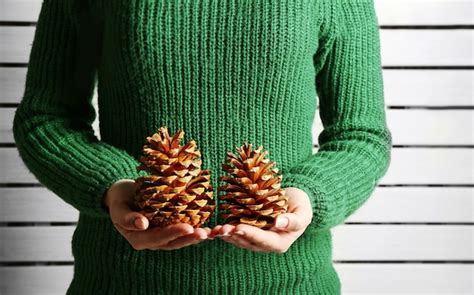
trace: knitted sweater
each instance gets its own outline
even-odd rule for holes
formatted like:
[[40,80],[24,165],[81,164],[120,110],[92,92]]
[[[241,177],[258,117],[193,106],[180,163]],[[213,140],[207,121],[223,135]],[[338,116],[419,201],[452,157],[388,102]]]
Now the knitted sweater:
[[[39,182],[81,213],[72,240],[72,252],[74,256],[74,275],[67,294],[340,294],[341,281],[333,265],[331,228],[342,223],[369,198],[390,163],[391,134],[386,124],[378,26],[373,0],[306,0],[270,1],[211,0],[195,1],[93,0],[44,0],[30,54],[25,91],[14,118],[14,136],[21,158]],[[218,178],[227,152],[247,141],[255,146],[263,145],[283,176],[283,187],[296,187],[305,191],[312,201],[313,221],[286,253],[269,253],[249,251],[217,239],[171,251],[134,250],[114,228],[102,197],[107,188],[119,179],[133,179],[145,173],[136,171],[145,139],[161,126],[168,126],[171,133],[182,127],[186,140],[195,139],[202,154],[202,167],[212,172],[211,182],[215,188],[223,184]],[[317,109],[325,129],[318,136],[318,151],[313,153],[312,127]],[[91,124],[97,115],[100,123],[100,141],[94,134]],[[96,82],[98,89],[98,114],[91,103]],[[217,210],[207,225],[211,227],[222,223]]]

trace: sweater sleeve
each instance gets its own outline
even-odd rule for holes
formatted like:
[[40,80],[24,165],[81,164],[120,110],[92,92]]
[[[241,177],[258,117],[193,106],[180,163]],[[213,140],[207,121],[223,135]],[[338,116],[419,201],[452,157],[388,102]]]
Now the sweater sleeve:
[[302,189],[309,195],[313,209],[313,219],[309,228],[316,230],[326,230],[343,222],[367,200],[376,187],[379,180],[388,170],[391,158],[392,135],[386,123],[380,50],[380,43],[377,18],[372,0],[340,1],[336,11],[331,35],[323,40],[320,51],[316,53],[315,66],[317,70],[316,85],[319,101],[319,111],[324,130],[318,135],[318,151],[292,166],[283,175],[282,187],[296,187]]
[[91,102],[96,79],[96,68],[93,61],[98,59],[98,51],[91,44],[100,44],[93,36],[89,19],[81,20],[85,16],[83,8],[73,6],[73,1],[57,0],[45,0],[42,5],[29,58],[25,89],[22,99],[15,113],[13,124],[14,137],[19,154],[26,166],[41,184],[81,212],[98,217],[108,217],[109,213],[103,202],[103,196],[109,186],[119,179],[133,179],[139,176],[136,167],[140,162],[124,150],[101,141],[94,135],[92,123],[97,115]]

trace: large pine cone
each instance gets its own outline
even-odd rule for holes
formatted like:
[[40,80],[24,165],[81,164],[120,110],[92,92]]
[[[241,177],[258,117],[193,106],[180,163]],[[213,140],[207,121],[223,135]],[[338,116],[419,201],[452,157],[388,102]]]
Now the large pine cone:
[[147,170],[152,175],[142,176],[135,180],[136,188],[134,203],[138,211],[149,219],[151,226],[160,227],[178,223],[187,223],[195,227],[200,227],[212,214],[215,208],[213,197],[213,188],[210,182],[210,174],[208,170],[201,170],[202,161],[200,152],[197,148],[195,140],[191,140],[185,145],[181,147],[180,142],[184,135],[184,130],[179,130],[171,137],[168,133],[167,127],[161,127],[158,132],[147,138],[147,142],[143,147],[143,154],[140,158],[141,165],[137,166],[137,170]]
[[274,163],[265,158],[269,151],[260,152],[264,148],[260,145],[257,149],[252,150],[252,144],[244,143],[243,146],[236,148],[240,157],[230,152],[227,153],[226,163],[222,164],[222,169],[230,174],[230,176],[220,176],[219,179],[229,183],[219,187],[219,189],[227,194],[219,196],[219,200],[226,201],[219,205],[219,209],[224,211],[220,216],[226,220],[224,222],[235,225],[241,223],[249,224],[264,229],[270,228],[274,225],[275,219],[279,214],[287,212],[288,204],[288,199],[285,193],[285,190],[281,188],[282,175],[277,175],[278,171]]

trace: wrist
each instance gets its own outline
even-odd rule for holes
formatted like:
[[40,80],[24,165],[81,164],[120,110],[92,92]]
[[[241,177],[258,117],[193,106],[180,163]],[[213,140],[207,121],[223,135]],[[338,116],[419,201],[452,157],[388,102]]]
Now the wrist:
[[120,179],[112,184],[107,190],[108,191],[104,192],[102,200],[104,205],[108,208],[114,203],[118,199],[123,199],[124,197],[128,197],[132,194],[134,193],[135,183],[135,181],[131,179]]

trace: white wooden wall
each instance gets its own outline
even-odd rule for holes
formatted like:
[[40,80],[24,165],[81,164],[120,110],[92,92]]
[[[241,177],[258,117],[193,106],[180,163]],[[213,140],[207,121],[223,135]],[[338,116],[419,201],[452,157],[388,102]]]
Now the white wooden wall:
[[[375,0],[380,25],[386,101],[389,126],[393,134],[393,156],[389,170],[370,199],[342,225],[334,228],[334,261],[341,278],[343,294],[474,294],[474,264],[473,149],[474,145],[473,120],[474,105],[473,98],[473,43],[474,37],[473,0]],[[76,211],[46,189],[27,171],[16,151],[11,129],[14,111],[20,101],[23,90],[29,52],[41,3],[41,0],[0,0],[0,240],[0,294],[64,294],[72,276],[73,260],[70,251],[70,241],[78,215]],[[321,124],[318,119],[314,125],[314,139],[321,130]]]

